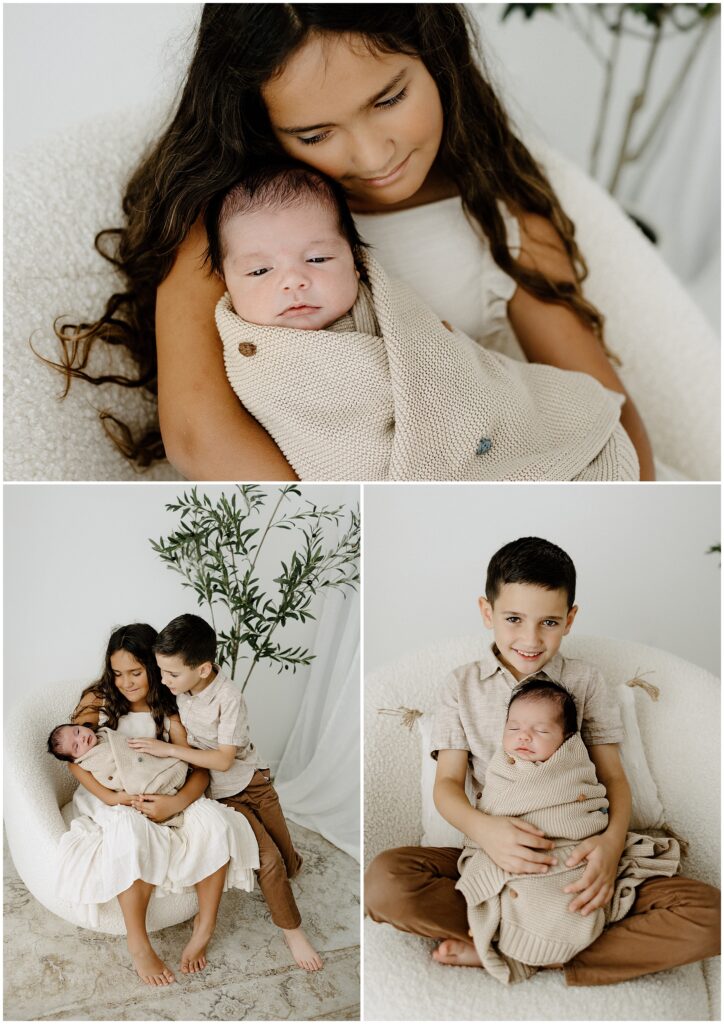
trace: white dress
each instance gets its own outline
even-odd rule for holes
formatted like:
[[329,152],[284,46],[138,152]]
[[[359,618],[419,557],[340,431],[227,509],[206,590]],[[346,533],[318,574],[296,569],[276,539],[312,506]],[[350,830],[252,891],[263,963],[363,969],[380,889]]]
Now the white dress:
[[[213,800],[201,797],[184,810],[183,824],[177,828],[155,823],[131,807],[107,805],[79,785],[71,802],[61,810],[70,828],[60,840],[57,867],[57,894],[62,900],[85,907],[89,926],[98,925],[98,905],[114,898],[139,878],[155,886],[155,897],[187,890],[229,861],[224,887],[253,891],[255,870],[259,866],[258,847],[251,827],[243,815]],[[117,730],[130,737],[154,738],[157,732],[150,712],[131,712],[119,720]]]

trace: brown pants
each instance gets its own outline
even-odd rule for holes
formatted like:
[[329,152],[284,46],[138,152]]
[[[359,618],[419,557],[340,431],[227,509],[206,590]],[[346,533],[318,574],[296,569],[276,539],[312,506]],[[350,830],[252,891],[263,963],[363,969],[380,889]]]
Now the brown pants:
[[298,928],[301,923],[301,918],[288,881],[298,873],[302,865],[302,858],[294,848],[275,788],[270,781],[269,769],[255,771],[251,781],[243,791],[219,801],[244,815],[251,825],[258,843],[260,865],[257,875],[260,888],[270,910],[273,923],[279,927],[286,930]]
[[[635,903],[626,918],[608,927],[597,940],[565,965],[565,978],[568,985],[598,985],[614,983],[718,955],[720,946],[720,891],[700,881],[677,876],[647,880],[638,887]],[[470,942],[465,898],[454,887],[459,875],[456,864],[461,850],[454,848],[404,847],[385,851],[372,861],[365,875],[365,909],[371,920],[390,924],[403,931],[435,939],[453,938]]]

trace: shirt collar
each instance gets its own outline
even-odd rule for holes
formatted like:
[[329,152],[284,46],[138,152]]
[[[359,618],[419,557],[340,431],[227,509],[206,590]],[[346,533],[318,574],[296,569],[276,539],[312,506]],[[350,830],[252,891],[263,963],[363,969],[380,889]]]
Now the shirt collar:
[[184,696],[189,698],[200,704],[208,704],[214,699],[220,685],[221,681],[224,677],[218,665],[215,664],[216,675],[213,681],[202,691],[198,694],[194,695],[187,692]]
[[512,688],[534,678],[544,677],[554,682],[561,684],[564,662],[562,655],[558,651],[554,656],[541,670],[526,677],[518,682],[512,674],[499,659],[498,650],[494,642],[486,650],[479,662],[481,682],[490,678],[500,671]]

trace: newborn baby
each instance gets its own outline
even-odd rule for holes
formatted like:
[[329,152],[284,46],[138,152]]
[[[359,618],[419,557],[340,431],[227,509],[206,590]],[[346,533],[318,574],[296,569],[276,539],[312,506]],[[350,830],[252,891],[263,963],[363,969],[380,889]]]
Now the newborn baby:
[[216,314],[228,379],[245,407],[270,433],[302,480],[587,480],[638,479],[637,455],[619,422],[622,397],[607,390],[589,375],[514,360],[487,350],[440,320],[406,284],[389,279],[361,242],[340,185],[304,166],[279,165],[255,171],[211,203],[206,212],[210,268],[224,280],[227,291],[217,305]]
[[456,886],[465,896],[472,939],[483,966],[501,983],[514,983],[532,975],[536,966],[564,963],[596,939],[606,925],[625,916],[634,901],[635,887],[648,876],[676,874],[680,854],[676,840],[652,838],[628,832],[611,902],[586,916],[567,910],[574,896],[562,891],[584,873],[586,861],[570,869],[565,863],[579,842],[606,829],[608,801],[578,730],[574,699],[561,685],[535,679],[516,688],[509,704],[502,744],[490,760],[478,809],[492,815],[521,817],[555,841],[558,863],[543,874],[514,875],[501,869],[487,854],[468,839],[457,864],[461,876]]
[[[140,755],[129,747],[127,737],[107,727],[101,727],[97,731],[87,726],[71,724],[61,724],[52,731],[48,739],[48,750],[58,759],[76,763],[92,774],[96,781],[108,789],[135,795],[142,793],[174,795],[184,784],[187,774],[187,764],[175,757],[158,757],[146,754]],[[180,826],[184,815],[179,814],[165,821],[165,825]]]

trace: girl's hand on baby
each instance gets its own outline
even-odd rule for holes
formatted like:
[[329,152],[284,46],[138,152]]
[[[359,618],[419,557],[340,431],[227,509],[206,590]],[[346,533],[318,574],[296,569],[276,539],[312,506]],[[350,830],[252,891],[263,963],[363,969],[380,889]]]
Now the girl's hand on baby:
[[129,806],[133,806],[133,802],[135,798],[135,796],[124,791],[121,791],[116,794],[116,805]]
[[515,874],[546,873],[549,865],[558,864],[557,858],[543,851],[550,851],[555,845],[553,841],[546,838],[542,830],[518,818],[481,815],[484,819],[477,835],[471,836],[500,868]]
[[141,752],[160,757],[169,756],[169,745],[163,741],[156,739],[147,739],[141,738],[139,739],[129,739],[128,743],[130,747]]
[[179,808],[174,796],[158,794],[154,795],[148,794],[141,794],[133,798],[133,807],[151,820],[160,823],[178,813]]
[[573,912],[581,911],[582,917],[605,905],[613,896],[621,850],[619,845],[601,834],[589,838],[580,843],[566,862],[566,867],[573,867],[586,860],[588,864],[580,879],[564,888],[565,893],[579,893],[570,903],[568,909]]

